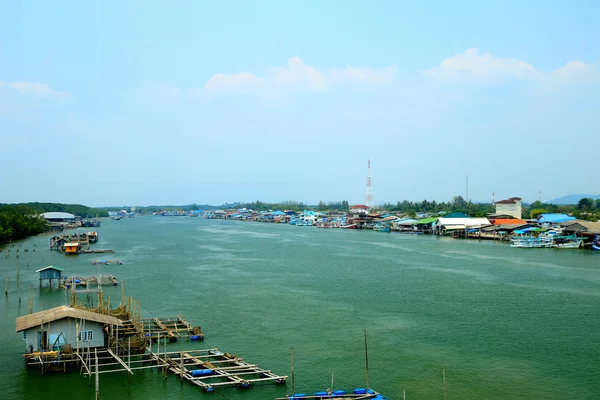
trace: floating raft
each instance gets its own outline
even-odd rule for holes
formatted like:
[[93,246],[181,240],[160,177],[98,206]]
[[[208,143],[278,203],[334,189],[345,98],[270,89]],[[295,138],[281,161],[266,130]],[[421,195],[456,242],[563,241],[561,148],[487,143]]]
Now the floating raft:
[[204,334],[199,326],[193,326],[187,321],[180,316],[169,316],[171,317],[151,318],[144,318],[140,320],[143,327],[144,336],[150,340],[155,341],[159,338],[163,338],[168,337],[170,342],[175,342],[178,338],[187,337],[191,340],[204,340]]
[[312,399],[322,400],[325,399],[350,400],[369,399],[388,400],[388,398],[369,388],[356,388],[350,391],[340,390],[330,391],[332,390],[316,392],[313,394],[305,394],[301,393],[295,394],[282,398],[278,398],[275,400],[289,400]]
[[[74,276],[72,277],[63,277],[60,282],[60,287],[65,289],[69,289],[74,286],[76,287],[89,286],[98,286],[98,276],[84,277],[80,277]],[[105,286],[118,286],[118,281],[116,277],[112,275],[100,275],[100,285]]]
[[111,264],[123,265],[123,262],[120,260],[92,260],[92,264],[95,265],[101,264],[102,265],[113,265]]
[[114,253],[114,250],[110,249],[85,249],[80,252],[87,254],[96,253]]
[[246,363],[243,359],[228,353],[221,352],[217,349],[209,349],[205,350],[199,350],[159,353],[152,353],[155,362],[161,365],[167,364],[170,371],[191,383],[209,392],[214,391],[217,387],[232,386],[247,388],[256,383],[269,382],[280,384],[285,384],[287,377],[274,374],[269,370],[263,369],[254,364]]

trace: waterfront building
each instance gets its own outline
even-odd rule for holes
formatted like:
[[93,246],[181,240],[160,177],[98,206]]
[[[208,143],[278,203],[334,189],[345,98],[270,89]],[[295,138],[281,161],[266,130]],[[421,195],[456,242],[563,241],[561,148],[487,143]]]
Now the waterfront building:
[[522,199],[518,197],[511,197],[511,198],[504,200],[497,201],[495,204],[496,208],[496,215],[507,215],[511,216],[516,219],[522,219]]
[[66,306],[61,306],[16,318],[16,333],[21,332],[25,345],[27,353],[51,351],[56,351],[68,344],[74,349],[81,347],[90,348],[105,347],[105,326],[122,326],[121,321],[115,317]]

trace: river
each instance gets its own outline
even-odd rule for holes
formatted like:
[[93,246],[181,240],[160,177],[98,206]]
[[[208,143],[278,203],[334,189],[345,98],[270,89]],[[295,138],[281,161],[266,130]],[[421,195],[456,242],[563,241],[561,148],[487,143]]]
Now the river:
[[[0,254],[0,276],[3,290],[9,276],[9,295],[1,294],[0,379],[4,399],[93,399],[95,390],[79,372],[40,375],[39,371],[26,369],[22,356],[25,344],[15,330],[15,318],[28,312],[29,296],[33,299],[34,312],[64,304],[66,295],[59,289],[40,288],[35,270],[50,265],[63,268],[68,275],[114,274],[125,286],[126,294],[140,300],[143,317],[179,315],[203,329],[207,339],[200,343],[181,341],[169,346],[169,350],[219,348],[281,375],[290,375],[290,347],[294,348],[295,392],[309,393],[329,388],[333,377],[335,390],[366,386],[364,335],[367,330],[370,386],[393,400],[401,399],[405,389],[407,399],[444,399],[443,370],[446,374],[448,399],[597,399],[600,387],[600,252],[548,249],[514,249],[503,243],[412,235],[180,217],[151,216],[104,221],[97,230],[101,241],[94,247],[115,249],[115,254],[66,256],[49,250],[49,236],[39,236],[6,246]],[[290,392],[291,380],[286,385],[258,385],[249,389],[221,388],[209,394],[171,375],[165,383],[157,371],[145,370],[128,377],[119,373],[100,375],[100,398],[122,399],[274,399]],[[21,301],[19,305],[16,281],[16,251],[20,249]],[[93,266],[92,259],[121,259],[124,265]],[[121,298],[121,287],[107,287],[104,297]]]

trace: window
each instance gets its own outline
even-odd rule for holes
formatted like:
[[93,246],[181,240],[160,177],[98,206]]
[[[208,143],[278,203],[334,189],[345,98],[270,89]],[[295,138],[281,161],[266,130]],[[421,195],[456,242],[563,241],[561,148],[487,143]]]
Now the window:
[[85,331],[80,331],[78,336],[78,340],[81,341],[91,341],[93,338],[93,331],[89,330]]
[[22,332],[22,338],[23,340],[27,340],[27,331],[25,330],[23,331]]

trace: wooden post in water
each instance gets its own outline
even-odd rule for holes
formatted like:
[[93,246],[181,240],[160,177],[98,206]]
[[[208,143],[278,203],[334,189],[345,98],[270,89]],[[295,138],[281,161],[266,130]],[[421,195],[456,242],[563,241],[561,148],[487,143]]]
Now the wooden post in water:
[[444,390],[444,400],[446,400],[446,380],[445,369],[443,369],[443,374]]
[[97,349],[95,349],[95,376],[95,399],[98,400],[99,400],[99,369],[98,364]]
[[366,328],[364,328],[364,336],[365,348],[365,352],[366,372],[366,387],[369,388],[369,382],[368,367],[369,369],[368,362],[368,354],[367,341],[367,337]]
[[5,296],[8,296],[8,289],[9,277],[7,273],[6,280],[6,285],[5,292]]
[[184,373],[183,367],[184,363],[183,358],[183,352],[180,352],[180,371],[181,385],[183,385],[183,381]]
[[21,303],[21,299],[20,280],[20,271],[19,258],[17,258],[17,262],[16,260],[17,266],[16,270],[17,280],[18,296],[19,304]]
[[403,389],[403,400],[406,400],[406,391],[407,390]]
[[294,378],[295,380],[294,373],[294,349],[292,345],[291,350],[291,393],[292,397],[295,393],[295,383]]
[[[128,361],[127,363],[128,367],[131,367],[131,348],[130,344],[131,340],[131,336],[129,336],[128,339]],[[131,374],[128,374],[128,382],[130,385],[131,381]]]

